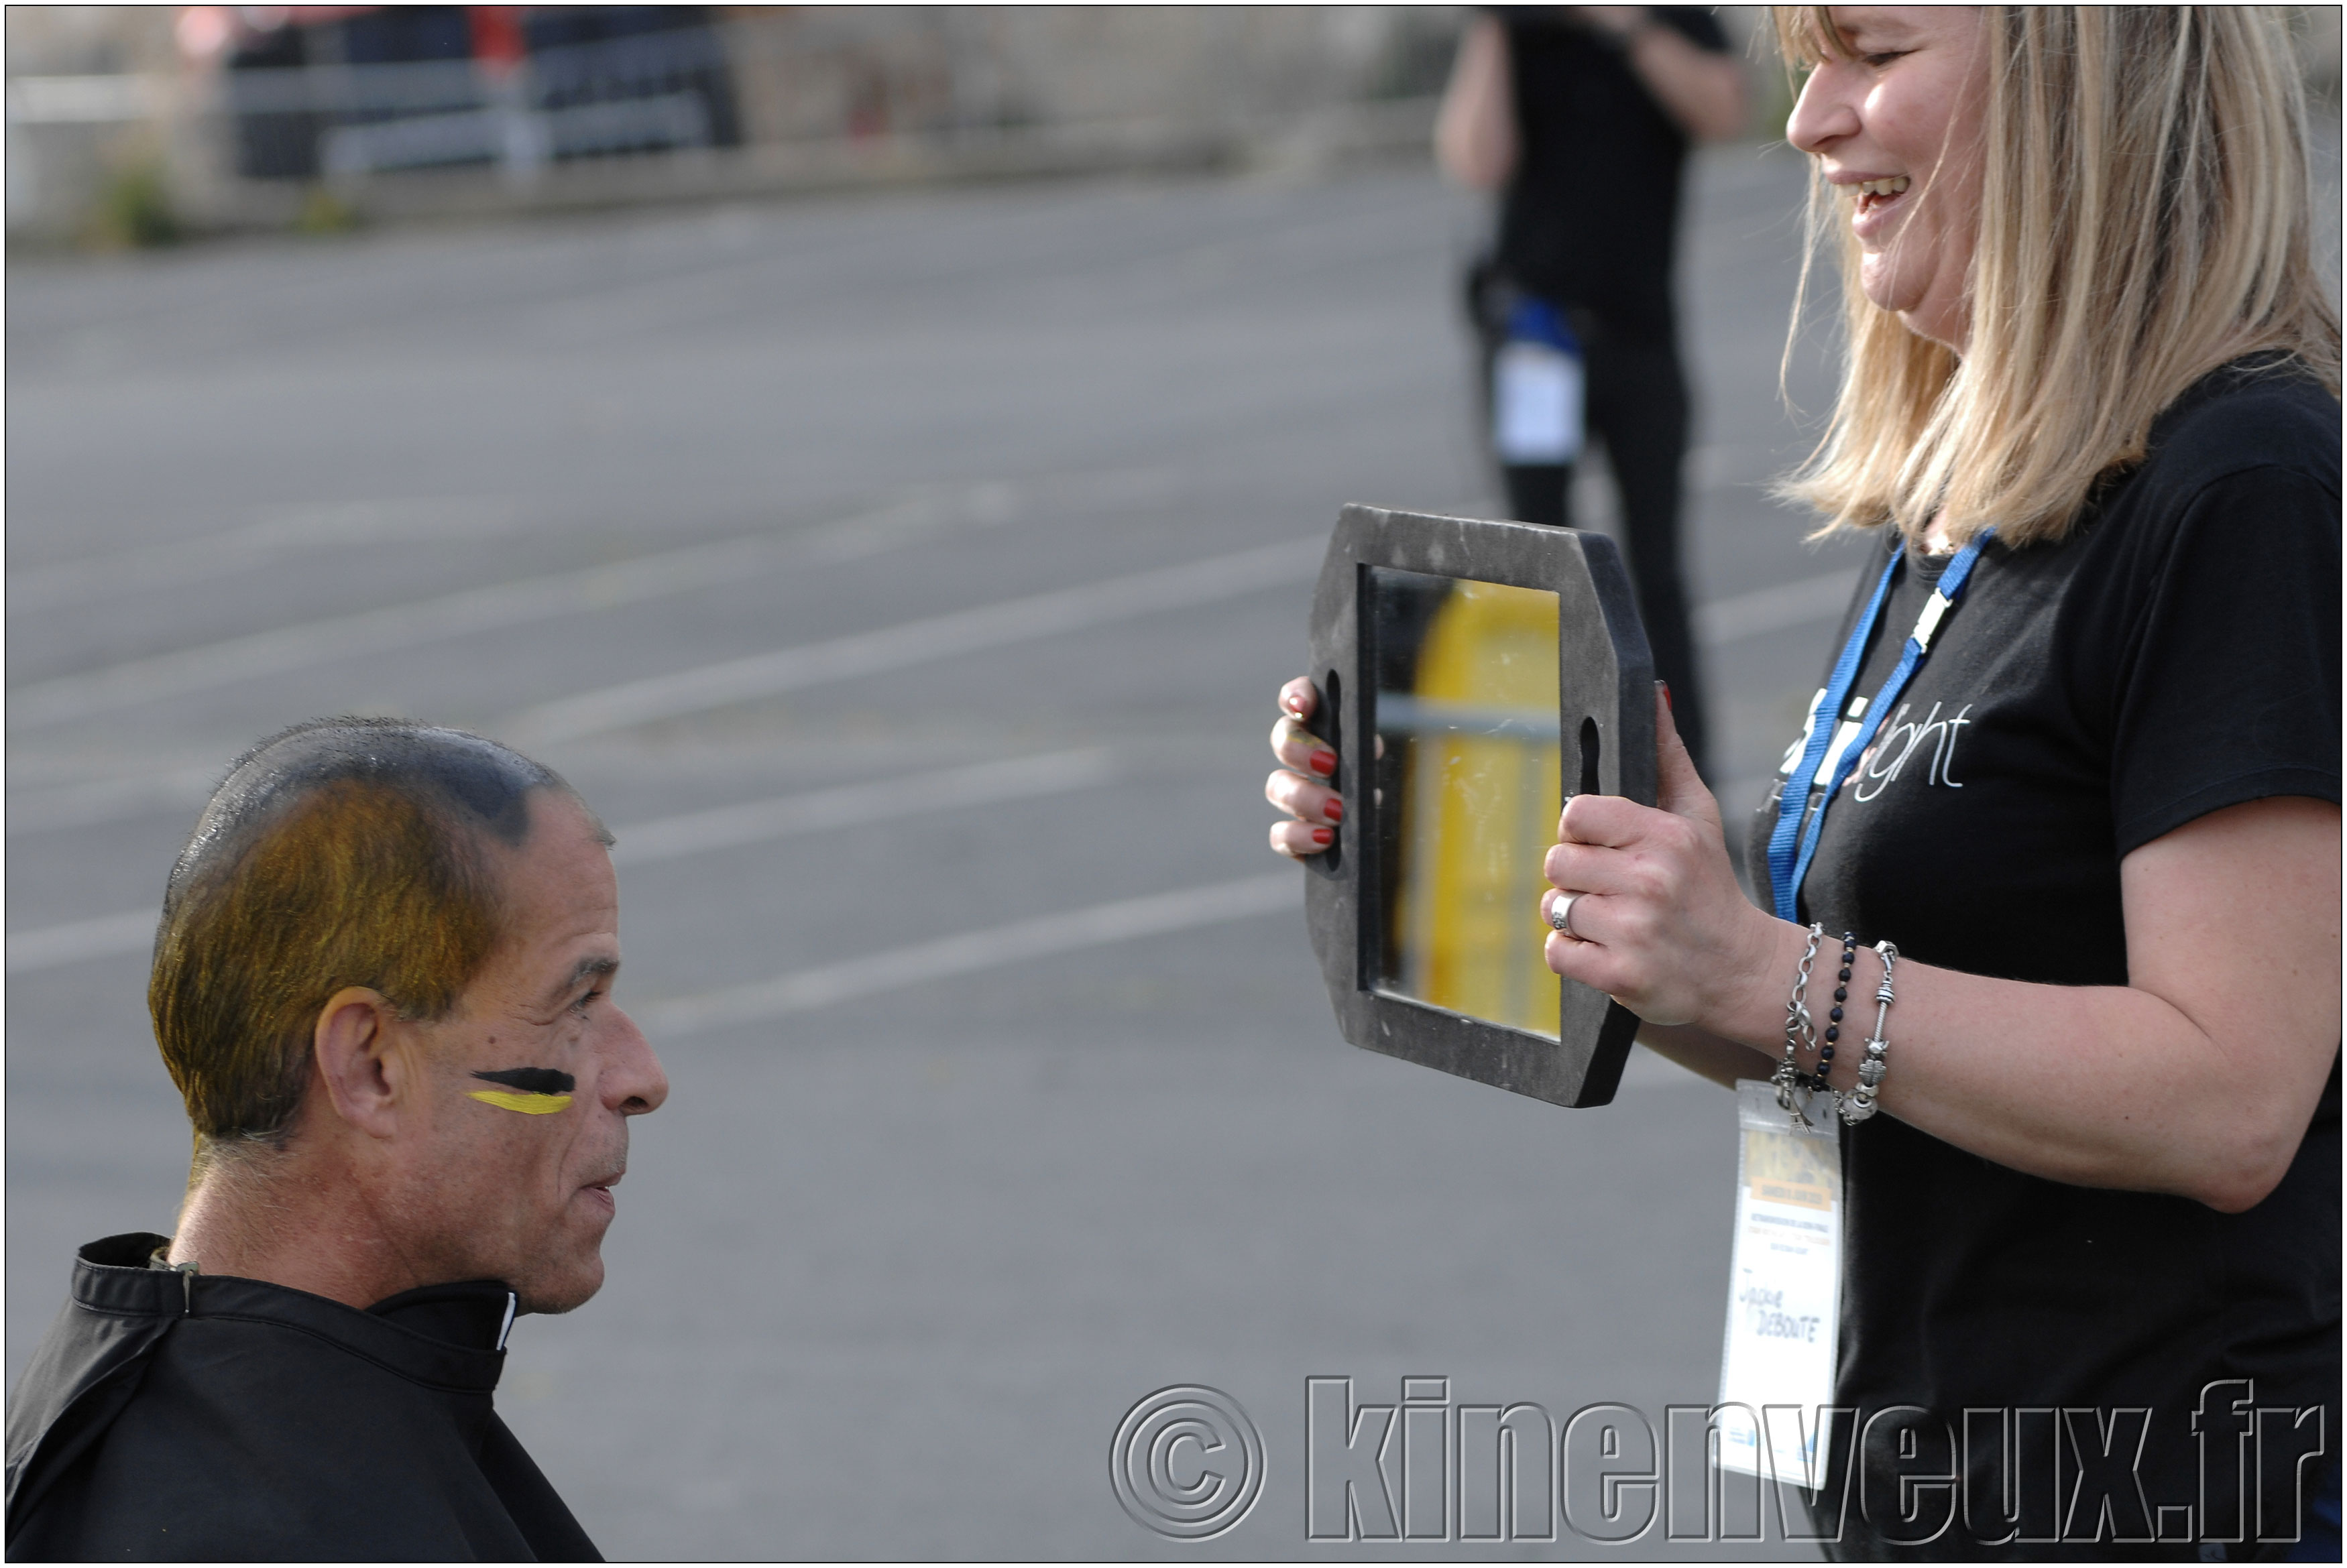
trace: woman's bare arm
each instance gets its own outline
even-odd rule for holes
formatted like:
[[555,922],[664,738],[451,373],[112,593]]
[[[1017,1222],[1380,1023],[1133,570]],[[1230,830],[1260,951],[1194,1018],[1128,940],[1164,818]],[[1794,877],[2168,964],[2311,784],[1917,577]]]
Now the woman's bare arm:
[[[2015,1169],[2072,1184],[2180,1194],[2229,1213],[2254,1206],[2282,1178],[2338,1052],[2341,1027],[2340,811],[2329,801],[2291,797],[2252,801],[2209,814],[2135,850],[2120,865],[2130,970],[2126,986],[2057,986],[1969,974],[1902,960],[1897,965],[1882,1109],[1950,1143]],[[1693,1026],[1762,1053],[1780,1049],[1785,1003],[1806,942],[1801,928],[1751,907],[1735,884],[1715,808],[1662,713],[1662,808],[1593,794],[1568,802],[1546,870],[1556,887],[1579,891],[1572,924],[1588,941],[1549,940],[1551,967],[1604,991],[1650,1022]],[[1861,950],[1850,1023],[1870,1026],[1880,961]],[[1859,1051],[1844,1048],[1834,1066],[1837,1087],[1852,1088]],[[1995,912],[2025,926],[2028,910]],[[1844,1025],[1846,1048],[1863,1029]]]
[[2287,1174],[2341,1041],[2340,809],[2327,801],[2287,796],[2248,802],[2204,816],[2137,850],[2120,861],[2130,981],[2125,987],[2047,987],[1899,965],[1893,1055],[1907,1048],[1908,1080],[1883,1105],[1933,1135],[2008,1165],[2085,1185],[2172,1190],[2231,1213],[2259,1203]]
[[1476,15],[1466,28],[1436,119],[1435,146],[1439,166],[1452,180],[1473,189],[1497,189],[1512,175],[1518,155],[1514,107],[1506,33],[1499,22],[1489,15]]
[[1731,139],[1744,131],[1749,113],[1743,66],[1731,56],[1700,47],[1675,29],[1651,19],[1641,6],[1584,6],[1579,8],[1585,21],[1618,38],[1632,69],[1645,87],[1690,138],[1699,142]]
[[1635,1043],[1685,1069],[1721,1086],[1733,1088],[1738,1080],[1765,1077],[1775,1069],[1767,1054],[1689,1025],[1641,1024]]

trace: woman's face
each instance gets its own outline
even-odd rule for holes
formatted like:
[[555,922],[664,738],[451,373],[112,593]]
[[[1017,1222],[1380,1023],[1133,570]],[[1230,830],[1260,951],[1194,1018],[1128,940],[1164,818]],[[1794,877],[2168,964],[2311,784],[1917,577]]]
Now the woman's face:
[[1818,158],[1824,177],[1849,208],[1851,229],[1861,248],[1860,287],[1872,304],[1897,313],[1911,331],[1961,350],[1970,323],[1965,281],[1977,229],[1987,63],[1979,9],[1968,6],[1835,6],[1829,12],[1852,50],[1851,57],[1821,60],[1809,76],[1788,124],[1788,140]]

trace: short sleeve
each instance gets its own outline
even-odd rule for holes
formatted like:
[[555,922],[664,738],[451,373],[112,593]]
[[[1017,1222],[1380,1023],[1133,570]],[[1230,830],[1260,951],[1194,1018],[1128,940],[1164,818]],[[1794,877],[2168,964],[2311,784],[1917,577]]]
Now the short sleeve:
[[2164,549],[2138,564],[2140,612],[2125,634],[2111,714],[2113,818],[2121,855],[2210,811],[2282,794],[2341,799],[2341,511],[2336,492],[2300,469],[2270,464],[2237,471],[2203,485],[2177,515]]

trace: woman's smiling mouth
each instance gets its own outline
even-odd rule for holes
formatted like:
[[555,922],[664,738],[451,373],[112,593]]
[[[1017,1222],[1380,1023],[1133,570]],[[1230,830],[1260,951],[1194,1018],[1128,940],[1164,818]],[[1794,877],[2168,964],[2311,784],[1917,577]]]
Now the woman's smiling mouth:
[[1854,206],[1852,216],[1852,230],[1862,239],[1869,239],[1880,230],[1891,209],[1900,205],[1912,185],[1911,177],[1903,174],[1864,178],[1844,186],[1853,193]]

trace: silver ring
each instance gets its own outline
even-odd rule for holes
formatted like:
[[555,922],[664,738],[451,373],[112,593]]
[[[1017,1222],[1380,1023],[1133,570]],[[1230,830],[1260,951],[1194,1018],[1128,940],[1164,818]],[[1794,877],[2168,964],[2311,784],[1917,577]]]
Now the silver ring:
[[1573,903],[1583,893],[1572,893],[1561,897],[1553,903],[1549,915],[1549,922],[1554,931],[1577,940],[1581,940],[1571,927],[1571,911]]

